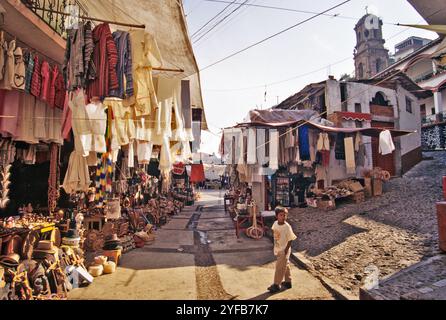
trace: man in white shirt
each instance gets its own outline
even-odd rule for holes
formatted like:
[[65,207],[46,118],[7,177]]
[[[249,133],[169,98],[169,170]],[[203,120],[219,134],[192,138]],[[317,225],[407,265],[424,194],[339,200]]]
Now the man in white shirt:
[[[282,284],[282,289],[289,289],[292,287],[291,280],[291,273],[289,260],[291,253],[291,242],[297,238],[291,227],[286,221],[288,213],[288,209],[281,207],[277,207],[275,210],[277,221],[273,224],[272,228],[274,236],[274,254],[277,258],[275,271],[274,282],[268,289],[272,294],[280,291],[279,285]],[[285,279],[285,282],[281,281]]]

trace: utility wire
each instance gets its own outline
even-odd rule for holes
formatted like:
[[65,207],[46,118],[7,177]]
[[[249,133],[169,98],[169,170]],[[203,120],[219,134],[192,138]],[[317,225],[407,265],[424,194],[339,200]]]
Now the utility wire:
[[[221,19],[209,29],[197,39],[193,41],[196,43],[219,25],[230,16],[240,9],[241,7],[242,9],[242,4],[241,4],[228,14]],[[242,3],[245,4],[250,0],[246,0]]]
[[191,38],[195,37],[195,36],[209,24],[214,20],[220,16],[228,8],[234,3],[238,0],[234,0],[233,2],[227,5],[224,9],[219,12],[212,18],[208,21],[201,27],[192,34]]
[[224,61],[252,48],[269,40],[294,28],[314,19],[319,16],[323,14],[341,6],[351,1],[352,0],[346,0],[332,7],[317,14],[298,23],[292,26],[291,26],[263,39],[240,50],[205,67],[199,71],[203,71]]
[[[282,11],[294,12],[308,14],[317,14],[317,12],[313,11],[308,11],[296,9],[280,7],[254,4],[243,4],[244,6],[259,7],[259,8],[272,9]],[[346,16],[338,14],[321,14],[324,16],[353,20],[359,20],[360,18],[348,16]],[[228,1],[222,0],[205,0],[203,1],[218,3],[228,3]],[[397,24],[395,23],[387,22],[383,22],[384,24],[395,25]],[[239,3],[234,3],[237,4],[241,4]]]

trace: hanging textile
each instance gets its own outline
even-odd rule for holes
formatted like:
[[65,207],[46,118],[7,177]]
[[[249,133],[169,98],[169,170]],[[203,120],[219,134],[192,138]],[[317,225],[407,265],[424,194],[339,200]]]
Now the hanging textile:
[[180,162],[179,163],[175,163],[173,166],[173,170],[172,171],[174,175],[180,176],[184,175],[185,170],[185,166],[184,163]]
[[192,164],[191,167],[191,171],[190,182],[194,183],[198,183],[206,181],[205,180],[204,168],[203,164]]
[[385,130],[380,133],[379,140],[379,153],[383,155],[391,154],[395,149],[395,147],[392,138],[391,133],[389,130]]
[[26,70],[24,58],[22,48],[19,47],[18,46],[14,52],[15,60],[14,76],[14,80],[12,86],[12,88],[20,90],[24,90],[25,88],[25,80]]
[[5,60],[4,69],[2,70],[3,74],[3,78],[0,82],[0,89],[2,89],[11,90],[14,84],[15,61],[14,52],[16,47],[16,43],[15,40],[11,40],[13,41],[10,41],[9,46],[6,41],[3,49],[4,50],[2,50],[5,55]]
[[319,135],[318,141],[317,144],[317,150],[319,151],[326,150],[330,150],[330,143],[328,133],[322,132]]
[[242,131],[240,135],[238,137],[239,141],[238,144],[239,152],[237,162],[239,165],[245,164],[245,146],[244,132]]
[[181,105],[183,118],[184,122],[184,126],[186,133],[186,137],[188,141],[193,141],[192,124],[192,113],[191,104],[190,81],[188,80],[182,80],[181,83]]
[[50,171],[48,183],[48,204],[49,212],[52,213],[55,211],[60,194],[59,191],[59,165],[60,149],[58,145],[53,142],[50,146]]
[[96,172],[96,195],[95,199],[98,205],[102,206],[104,201],[108,195],[112,194],[113,176],[113,166],[111,157],[110,153],[104,153],[102,156],[101,161],[98,165]]
[[67,194],[71,194],[80,191],[87,192],[91,183],[89,175],[87,163],[86,158],[84,158],[82,154],[74,151],[70,155],[68,167],[63,184],[62,186]]
[[269,152],[269,168],[273,170],[277,170],[279,165],[278,159],[279,147],[279,132],[276,130],[270,130]]
[[299,127],[298,132],[300,159],[301,161],[305,161],[310,160],[310,150],[309,137],[309,133],[308,126],[304,125]]
[[345,133],[337,133],[336,143],[335,150],[335,158],[338,160],[345,160],[345,145],[344,143]]
[[119,87],[110,91],[110,96],[125,99],[123,98],[132,97],[134,93],[133,78],[132,55],[132,51],[130,37],[129,33],[124,31],[115,31],[112,35],[116,45],[118,53],[117,75],[118,79],[118,83]]
[[346,164],[347,170],[347,174],[355,174],[356,172],[355,157],[354,148],[353,137],[349,137],[344,139]]
[[265,129],[256,129],[257,141],[257,148],[256,146],[257,152],[257,160],[258,164],[262,166],[263,165],[267,162],[265,158],[265,146],[266,134]]
[[256,164],[257,162],[257,156],[256,151],[257,153],[256,147],[257,143],[256,138],[256,129],[252,128],[251,128],[249,129],[248,130],[248,139],[247,158],[247,164]]

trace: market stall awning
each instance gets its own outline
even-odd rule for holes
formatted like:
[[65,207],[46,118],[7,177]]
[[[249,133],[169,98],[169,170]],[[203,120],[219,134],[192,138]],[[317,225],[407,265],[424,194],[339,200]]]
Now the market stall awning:
[[250,111],[247,118],[250,121],[237,125],[237,127],[240,127],[248,125],[257,126],[261,126],[278,127],[292,125],[300,121],[305,120],[315,119],[318,114],[316,111],[310,110],[287,110],[277,109],[259,110],[255,109]]
[[[177,0],[165,0],[161,1],[149,0],[79,0],[82,5],[84,5],[90,17],[98,18],[112,21],[123,22],[145,25],[146,31],[153,35],[156,40],[162,56],[163,62],[163,68],[177,70],[185,70],[182,72],[176,72],[154,71],[154,75],[160,74],[164,77],[170,77],[191,80],[191,93],[192,107],[202,109],[204,109],[202,98],[199,70],[193,51],[188,32],[183,9],[182,2]],[[129,30],[129,27],[117,26],[110,24],[111,29]],[[203,111],[203,119],[202,129],[207,130],[206,118]]]

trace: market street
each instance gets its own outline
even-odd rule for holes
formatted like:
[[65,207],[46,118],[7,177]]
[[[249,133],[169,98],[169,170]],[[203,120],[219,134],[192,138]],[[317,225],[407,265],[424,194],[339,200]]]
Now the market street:
[[244,300],[283,299],[289,300],[318,299],[333,299],[332,295],[325,289],[321,283],[307,272],[292,264],[293,288],[274,295],[269,294],[266,289],[271,284],[274,272],[274,259],[271,240],[266,237],[256,241],[241,235],[240,239],[236,238],[233,224],[229,216],[223,211],[222,193],[218,191],[203,191],[201,201],[187,208],[156,232],[156,239],[155,243],[133,251],[123,256],[121,263],[116,273],[95,278],[94,283],[87,287],[73,290],[69,295],[69,299],[148,299],[183,299],[187,300],[240,299]]

